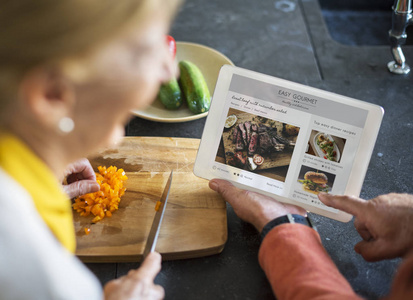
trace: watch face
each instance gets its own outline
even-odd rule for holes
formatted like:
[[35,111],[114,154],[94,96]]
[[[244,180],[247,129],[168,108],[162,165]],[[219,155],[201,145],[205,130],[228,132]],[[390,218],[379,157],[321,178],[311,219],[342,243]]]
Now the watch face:
[[294,214],[295,215],[288,214],[287,216],[289,219],[290,223],[298,223],[306,225],[309,225],[306,217],[300,215]]

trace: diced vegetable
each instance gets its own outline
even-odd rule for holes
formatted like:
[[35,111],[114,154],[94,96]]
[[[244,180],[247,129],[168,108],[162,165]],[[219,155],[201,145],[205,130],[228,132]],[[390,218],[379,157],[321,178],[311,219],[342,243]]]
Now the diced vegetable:
[[155,211],[158,211],[161,205],[161,202],[159,201],[158,200],[155,207]]
[[101,220],[105,217],[111,217],[113,212],[119,208],[119,203],[126,190],[123,183],[128,179],[123,169],[118,169],[112,165],[108,168],[102,166],[98,166],[99,173],[96,173],[97,182],[100,184],[100,191],[93,193],[91,193],[78,197],[72,205],[73,209],[78,212],[82,216],[89,216],[91,212],[95,216],[91,223],[95,223]]

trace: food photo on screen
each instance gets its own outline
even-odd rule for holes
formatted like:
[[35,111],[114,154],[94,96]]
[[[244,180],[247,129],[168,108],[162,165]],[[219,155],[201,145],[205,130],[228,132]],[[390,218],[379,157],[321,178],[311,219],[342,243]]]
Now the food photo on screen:
[[342,157],[342,154],[345,146],[346,140],[342,138],[325,133],[320,131],[312,130],[308,143],[308,149],[306,153],[312,155],[320,157],[327,160],[339,163]]
[[322,192],[328,193],[331,192],[334,182],[336,175],[323,171],[318,170],[307,166],[302,166],[299,175],[298,182],[301,186],[304,191],[315,194]]
[[294,125],[252,114],[242,111],[230,108],[228,112],[220,144],[215,161],[277,180],[284,182],[294,149],[300,128]]

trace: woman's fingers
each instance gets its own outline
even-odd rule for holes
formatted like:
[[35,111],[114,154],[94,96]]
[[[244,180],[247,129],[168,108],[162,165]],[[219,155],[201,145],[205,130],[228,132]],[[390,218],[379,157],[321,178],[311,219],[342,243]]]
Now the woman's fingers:
[[135,276],[139,276],[139,277],[147,279],[149,281],[154,281],[155,278],[160,271],[161,269],[161,263],[162,259],[160,254],[156,252],[150,252],[146,258],[143,262],[140,268],[135,271],[137,272],[133,275]]
[[132,299],[148,299],[152,300],[163,299],[165,295],[163,287],[159,285],[154,284],[154,279],[161,269],[161,257],[159,253],[153,252],[148,255],[139,269],[130,270],[127,275],[111,281],[106,284],[104,288],[105,298],[109,300]]
[[69,198],[74,198],[86,194],[99,191],[100,187],[96,180],[96,176],[94,171],[88,159],[81,159],[69,165],[63,174],[66,178],[66,182],[63,186],[64,191],[68,194]]
[[96,180],[96,176],[94,171],[89,161],[85,158],[83,158],[69,165],[65,171],[64,174],[65,177],[68,177],[68,183],[70,183],[77,180],[89,179],[90,180]]
[[70,199],[90,193],[96,192],[100,190],[100,185],[94,180],[81,180],[65,185],[63,185],[63,188],[66,193],[69,197]]

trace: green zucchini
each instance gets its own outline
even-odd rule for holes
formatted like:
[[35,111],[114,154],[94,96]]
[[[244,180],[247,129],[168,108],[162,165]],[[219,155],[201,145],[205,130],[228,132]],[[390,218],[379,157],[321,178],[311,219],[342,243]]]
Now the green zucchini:
[[183,94],[185,98],[189,108],[192,112],[196,114],[203,113],[209,110],[211,101],[210,93],[204,77],[202,73],[196,65],[188,61],[179,61],[179,67],[180,73],[179,82]]
[[183,101],[182,93],[177,80],[175,78],[166,83],[162,84],[159,91],[158,97],[163,105],[168,109],[171,110],[177,109],[182,105]]

